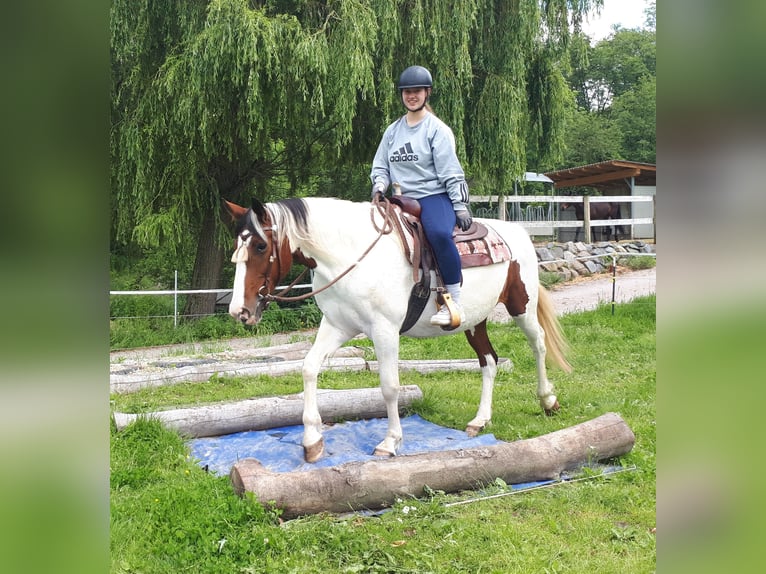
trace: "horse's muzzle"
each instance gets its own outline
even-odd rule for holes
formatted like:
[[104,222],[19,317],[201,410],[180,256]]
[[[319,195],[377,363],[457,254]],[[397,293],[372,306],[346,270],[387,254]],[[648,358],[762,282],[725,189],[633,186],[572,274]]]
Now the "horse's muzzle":
[[242,307],[236,311],[230,311],[230,314],[238,321],[245,325],[249,325],[251,326],[256,324],[260,321],[263,312],[267,303],[264,298],[259,296],[253,313],[247,307]]
[[245,325],[254,323],[254,317],[248,309],[242,308],[234,316],[234,318],[239,321]]

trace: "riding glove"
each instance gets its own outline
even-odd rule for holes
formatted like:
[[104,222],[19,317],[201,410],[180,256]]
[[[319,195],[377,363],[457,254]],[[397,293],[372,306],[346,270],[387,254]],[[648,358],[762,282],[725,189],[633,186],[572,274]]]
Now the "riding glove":
[[371,195],[373,200],[375,200],[378,193],[382,196],[386,195],[385,194],[385,187],[383,183],[377,182],[374,185],[373,183]]
[[466,231],[470,227],[472,223],[472,217],[469,209],[463,209],[455,212],[456,216],[456,224],[462,231]]

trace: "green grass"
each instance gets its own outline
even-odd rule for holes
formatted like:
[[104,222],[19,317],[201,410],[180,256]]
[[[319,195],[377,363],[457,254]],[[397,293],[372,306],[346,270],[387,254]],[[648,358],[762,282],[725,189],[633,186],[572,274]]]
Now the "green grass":
[[[510,325],[490,324],[490,334],[498,354],[514,361],[514,370],[498,372],[492,424],[487,430],[503,441],[534,437],[588,420],[610,411],[619,412],[637,436],[634,449],[616,462],[635,471],[448,508],[445,504],[477,493],[435,494],[424,500],[404,500],[379,517],[317,515],[280,523],[279,512],[234,495],[228,479],[206,474],[190,459],[182,438],[153,421],[140,420],[119,433],[111,426],[111,571],[115,573],[396,572],[462,572],[517,573],[560,572],[639,573],[655,571],[655,438],[655,298],[651,296],[616,306],[614,317],[608,304],[592,312],[567,315],[561,321],[571,344],[574,373],[550,372],[563,408],[554,418],[542,415],[535,396],[534,360],[521,332]],[[299,374],[282,377],[216,378],[207,381],[112,396],[112,409],[139,413],[167,407],[297,392],[303,389]],[[478,376],[464,373],[402,374],[402,384],[419,384],[425,397],[412,408],[427,420],[460,429],[474,416],[480,391]],[[474,356],[463,336],[426,340],[402,339],[401,358],[468,358]],[[375,374],[326,372],[319,377],[323,388],[377,387]],[[489,485],[488,492],[502,491],[501,486]]]
[[172,304],[169,310],[164,307],[167,303],[159,300],[149,304],[143,301],[143,306],[130,306],[114,298],[110,312],[114,319],[110,320],[110,351],[141,347],[174,344],[192,344],[203,341],[216,341],[222,339],[236,337],[254,337],[301,330],[317,327],[321,318],[321,312],[312,300],[298,307],[281,307],[272,304],[264,313],[261,322],[255,327],[244,326],[235,320],[227,313],[220,313],[191,320],[179,319],[178,326],[174,325]]
[[656,267],[656,258],[649,255],[636,255],[638,256],[625,257],[621,258],[619,264],[627,267],[631,270],[637,270],[648,269]]

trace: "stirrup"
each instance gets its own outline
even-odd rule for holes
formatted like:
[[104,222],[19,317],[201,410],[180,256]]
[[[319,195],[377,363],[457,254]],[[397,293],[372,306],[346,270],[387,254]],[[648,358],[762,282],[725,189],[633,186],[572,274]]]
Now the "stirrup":
[[442,293],[443,303],[436,314],[431,317],[430,322],[432,325],[436,325],[453,329],[459,327],[463,320],[463,314],[461,306],[455,303],[449,293]]

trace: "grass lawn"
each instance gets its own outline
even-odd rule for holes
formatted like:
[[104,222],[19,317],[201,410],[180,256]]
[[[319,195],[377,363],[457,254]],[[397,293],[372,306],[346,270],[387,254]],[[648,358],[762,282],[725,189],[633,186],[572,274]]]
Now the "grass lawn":
[[[403,500],[379,517],[316,515],[283,522],[277,512],[248,497],[235,496],[228,479],[207,474],[190,459],[182,437],[153,421],[140,420],[119,433],[111,425],[111,569],[112,573],[399,572],[531,572],[649,573],[655,571],[655,296],[619,305],[612,316],[610,306],[562,317],[562,325],[572,347],[569,358],[575,369],[570,376],[557,370],[549,371],[563,409],[554,417],[545,417],[536,402],[534,358],[520,330],[512,325],[490,324],[490,336],[499,355],[513,360],[514,370],[497,373],[492,424],[486,431],[505,441],[535,437],[588,420],[610,411],[620,413],[636,435],[635,448],[616,463],[636,470],[458,506],[446,505],[477,493],[446,494],[433,491],[427,499]],[[281,377],[215,378],[207,382],[177,385],[112,396],[112,409],[126,412],[144,412],[161,408],[298,392],[303,389],[299,374]],[[480,377],[461,373],[403,374],[401,384],[418,384],[425,396],[412,409],[435,424],[461,429],[474,416],[480,393]],[[464,336],[425,340],[402,339],[401,359],[474,358]],[[319,376],[322,388],[349,388],[377,386],[374,373],[327,373]],[[487,492],[503,492],[503,485],[489,485]]]

